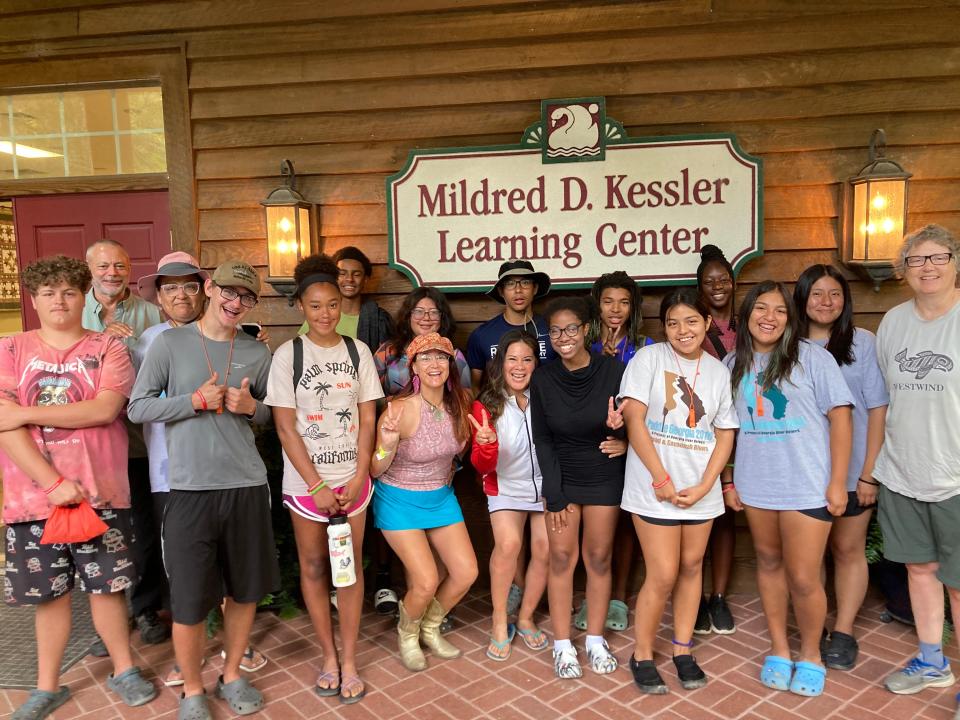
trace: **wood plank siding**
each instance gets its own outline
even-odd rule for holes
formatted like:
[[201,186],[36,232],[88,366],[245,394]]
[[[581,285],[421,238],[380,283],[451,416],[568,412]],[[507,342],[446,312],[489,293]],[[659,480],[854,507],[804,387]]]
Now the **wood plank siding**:
[[[0,0],[0,90],[85,81],[93,66],[119,54],[134,58],[140,49],[177,48],[183,59],[189,114],[184,153],[193,166],[177,176],[195,185],[171,196],[185,217],[174,245],[197,253],[206,268],[238,255],[263,269],[266,261],[264,218],[259,203],[278,182],[281,159],[294,161],[304,195],[318,204],[323,248],[329,252],[354,243],[376,263],[370,290],[393,311],[411,284],[386,265],[385,178],[403,165],[410,148],[516,143],[525,127],[539,118],[541,98],[605,95],[608,113],[636,137],[711,132],[734,132],[746,152],[763,157],[765,256],[744,268],[738,293],[766,277],[790,281],[811,262],[836,262],[844,182],[865,164],[871,130],[885,128],[889,154],[914,175],[909,192],[909,227],[937,221],[960,233],[960,9],[954,0],[812,0],[800,3],[786,0],[358,0],[354,2],[227,0],[133,1],[111,0]],[[853,289],[858,324],[874,329],[884,311],[907,296],[904,286],[889,281],[878,293],[857,278]],[[255,313],[279,343],[300,323],[298,313],[270,290]],[[499,308],[483,296],[454,295],[452,304],[460,324],[458,340]],[[649,291],[643,304],[646,317],[654,318],[661,291]],[[57,183],[36,183],[8,193],[56,192]],[[658,323],[647,321],[647,332],[659,334]],[[133,80],[139,65],[128,60]]]

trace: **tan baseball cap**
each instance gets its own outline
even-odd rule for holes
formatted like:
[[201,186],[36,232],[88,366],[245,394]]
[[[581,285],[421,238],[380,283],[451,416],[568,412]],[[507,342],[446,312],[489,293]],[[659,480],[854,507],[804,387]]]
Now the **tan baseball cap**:
[[237,287],[244,288],[259,296],[261,287],[259,275],[254,267],[242,260],[230,260],[218,265],[211,278],[215,284],[222,287]]

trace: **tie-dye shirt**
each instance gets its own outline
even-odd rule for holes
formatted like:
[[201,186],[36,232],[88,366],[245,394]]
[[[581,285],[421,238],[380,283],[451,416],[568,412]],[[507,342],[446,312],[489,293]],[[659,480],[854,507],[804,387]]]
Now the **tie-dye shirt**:
[[[47,345],[36,330],[0,340],[0,397],[26,405],[40,406],[59,405],[95,399],[100,392],[110,389],[128,398],[134,381],[134,372],[127,350],[119,339],[105,334],[89,332],[71,347],[61,350]],[[79,484],[92,505],[97,508],[130,508],[127,468],[128,439],[121,415],[105,425],[79,429],[27,426],[40,451],[62,476]],[[3,476],[4,498],[3,521],[8,524],[47,519],[52,507],[43,491],[1,451],[0,470]]]

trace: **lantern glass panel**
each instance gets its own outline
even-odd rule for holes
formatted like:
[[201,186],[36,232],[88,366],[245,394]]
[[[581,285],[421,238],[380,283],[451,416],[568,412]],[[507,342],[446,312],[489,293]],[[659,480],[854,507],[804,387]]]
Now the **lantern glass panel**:
[[903,237],[903,219],[905,215],[905,204],[906,182],[902,179],[872,179],[854,185],[854,220],[851,259],[855,261],[873,261],[890,260],[896,256]]
[[310,209],[305,207],[298,207],[299,221],[300,243],[300,257],[305,257],[311,254],[311,250],[310,243],[312,235]]
[[268,244],[268,268],[270,277],[281,278],[292,278],[295,267],[298,261],[297,208],[290,206],[266,206]]

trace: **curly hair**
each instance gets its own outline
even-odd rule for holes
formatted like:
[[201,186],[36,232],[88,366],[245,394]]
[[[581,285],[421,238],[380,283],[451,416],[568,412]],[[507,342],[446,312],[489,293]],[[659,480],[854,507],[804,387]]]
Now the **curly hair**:
[[397,313],[393,335],[387,342],[388,347],[395,355],[402,355],[404,351],[414,336],[410,321],[413,310],[420,301],[427,298],[433,301],[440,312],[440,325],[437,331],[440,335],[452,341],[456,330],[456,324],[448,301],[445,295],[434,287],[422,286],[411,291],[404,299]]
[[31,295],[35,296],[40,287],[57,285],[63,283],[79,289],[85,294],[90,288],[92,280],[91,273],[86,263],[78,259],[59,255],[39,259],[24,268],[21,274],[23,285]]
[[[641,332],[643,324],[642,307],[642,298],[639,288],[634,280],[625,271],[617,271],[601,275],[592,286],[591,295],[595,304],[600,307],[604,290],[615,288],[624,290],[629,294],[630,304],[630,312],[624,329],[629,343],[638,348],[643,347],[646,342],[646,336]],[[598,312],[596,317],[591,321],[587,335],[587,341],[588,345],[601,340],[603,336],[602,321]]]
[[319,274],[330,275],[333,279],[333,284],[339,294],[339,287],[336,282],[339,271],[335,263],[331,257],[325,254],[313,254],[302,259],[296,266],[294,270],[294,280],[297,285],[293,298],[300,299],[301,292],[307,288],[301,288],[299,284],[312,275]]

